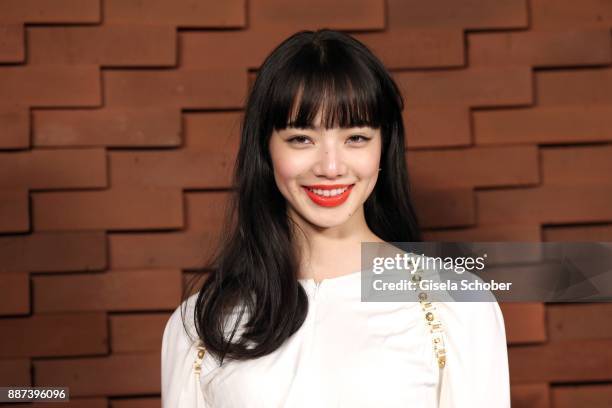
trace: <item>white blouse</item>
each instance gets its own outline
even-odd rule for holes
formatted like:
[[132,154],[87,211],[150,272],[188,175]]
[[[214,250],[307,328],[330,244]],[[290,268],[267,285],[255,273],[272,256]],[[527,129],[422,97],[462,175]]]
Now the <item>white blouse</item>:
[[[473,408],[510,408],[510,389],[506,341],[503,317],[497,302],[435,302],[434,317],[442,323],[445,364],[439,364],[439,357],[434,348],[434,334],[420,302],[361,302],[360,271],[351,274],[326,279],[317,284],[311,279],[299,279],[309,296],[309,309],[305,323],[272,354],[246,361],[225,361],[220,367],[208,352],[204,353],[199,376],[194,368],[199,344],[192,321],[188,324],[189,336],[184,330],[180,308],[175,309],[165,328],[161,350],[162,408],[192,407],[237,408],[313,407],[334,408],[386,407],[437,408],[466,407]],[[185,317],[193,319],[193,306],[197,295],[192,295],[181,307],[187,307]]]

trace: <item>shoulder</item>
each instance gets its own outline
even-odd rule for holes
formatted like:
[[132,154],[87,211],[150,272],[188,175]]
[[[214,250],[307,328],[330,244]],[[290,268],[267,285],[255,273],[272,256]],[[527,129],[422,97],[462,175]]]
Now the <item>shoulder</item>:
[[[505,332],[503,315],[495,296],[491,291],[480,291],[477,293],[467,290],[454,291],[452,296],[441,296],[445,301],[436,302],[440,311],[441,319],[445,320],[450,330],[456,331],[460,329],[470,336],[477,334],[482,335],[489,333],[497,334],[505,338]],[[462,274],[460,279],[465,279],[471,282],[477,281],[483,282],[477,275],[468,272]],[[449,334],[452,335],[458,334],[451,331]]]
[[198,294],[196,293],[185,300],[173,311],[165,326],[163,337],[163,343],[170,347],[170,343],[177,346],[188,346],[195,342],[197,342],[198,338],[195,328],[194,309]]
[[[442,325],[445,339],[447,339],[449,348],[454,349],[454,353],[469,353],[468,350],[474,350],[479,347],[486,349],[493,347],[499,351],[506,348],[506,342],[505,323],[501,309],[493,293],[489,291],[484,291],[474,295],[473,292],[459,290],[450,295],[449,293],[437,292],[433,297],[438,299],[432,301],[436,310],[437,318]],[[472,273],[466,272],[459,275],[463,279],[467,279],[471,281],[480,281],[479,277]],[[439,274],[434,273],[433,280],[440,280]]]
[[440,407],[470,406],[475,408],[496,407],[510,408],[509,368],[506,338],[503,318],[498,302],[441,302],[436,304],[444,327],[446,366],[443,372]]
[[194,316],[193,312],[197,294],[191,296],[175,309],[168,320],[163,333],[161,355],[161,385],[162,407],[178,407],[184,402],[183,398],[193,398],[195,394],[189,387],[193,383],[189,380],[192,372],[192,367],[197,351],[198,338],[195,332]]
[[455,335],[463,333],[465,336],[484,335],[495,335],[505,338],[505,327],[503,315],[497,301],[481,302],[455,301],[447,301],[445,302],[435,302],[436,307],[439,311],[440,317],[443,325],[447,326],[448,330],[448,335]]
[[[163,407],[173,407],[194,406],[202,403],[202,395],[193,379],[194,372],[194,364],[198,357],[200,342],[195,326],[195,306],[199,293],[195,293],[185,300],[174,310],[166,324],[163,335],[161,354],[161,398]],[[200,361],[202,377],[206,378],[219,366],[210,353],[206,352],[204,358]]]
[[[195,307],[199,293],[192,295],[182,302],[173,312],[166,323],[163,335],[162,346],[162,355],[168,355],[188,352],[192,348],[200,344],[200,338],[196,329],[196,324]],[[225,316],[225,322],[224,333],[227,339],[229,337],[236,322],[241,314],[241,310],[239,306],[234,306],[232,310]],[[242,314],[241,325],[238,330],[240,334],[244,329],[244,324],[250,315],[246,312]]]

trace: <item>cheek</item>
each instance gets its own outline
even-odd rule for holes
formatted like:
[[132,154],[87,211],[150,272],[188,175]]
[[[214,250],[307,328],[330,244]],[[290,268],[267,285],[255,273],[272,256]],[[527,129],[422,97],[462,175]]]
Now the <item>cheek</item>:
[[367,178],[372,177],[377,175],[380,164],[380,149],[372,149],[363,152],[363,153],[359,159],[354,161],[353,169],[356,171],[361,178]]
[[290,160],[280,160],[274,163],[275,172],[277,176],[280,181],[287,182],[293,179],[299,175],[299,168],[296,167],[294,162],[293,164]]
[[290,155],[288,155],[279,160],[274,164],[277,181],[281,184],[286,185],[290,188],[295,188],[295,184],[308,169],[308,165],[302,161]]
[[277,151],[275,155],[272,158],[274,168],[275,178],[278,186],[281,191],[286,192],[289,190],[293,191],[299,188],[298,183],[302,175],[307,172],[310,167],[309,162],[302,156],[293,154],[287,151]]

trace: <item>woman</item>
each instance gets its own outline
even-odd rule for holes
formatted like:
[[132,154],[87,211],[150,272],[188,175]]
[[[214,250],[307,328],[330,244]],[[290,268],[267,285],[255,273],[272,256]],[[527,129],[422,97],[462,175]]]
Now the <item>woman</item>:
[[360,302],[361,242],[420,242],[420,233],[410,197],[404,153],[403,102],[397,87],[379,60],[364,45],[348,35],[329,30],[299,32],[281,43],[263,62],[247,102],[234,178],[236,188],[225,230],[229,232],[212,263],[214,271],[197,294],[190,297],[173,313],[164,331],[162,350],[162,402],[164,407],[431,407],[510,407],[508,369],[503,318],[497,303],[421,302]]

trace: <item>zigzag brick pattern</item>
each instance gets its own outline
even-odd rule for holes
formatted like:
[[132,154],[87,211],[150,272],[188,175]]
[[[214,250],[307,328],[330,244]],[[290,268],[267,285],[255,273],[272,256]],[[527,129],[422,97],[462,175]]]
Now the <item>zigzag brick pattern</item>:
[[[268,0],[0,0],[0,334],[0,385],[66,385],[72,390],[70,407],[159,408],[162,329],[196,268],[205,268],[222,233],[221,224],[231,188],[231,173],[238,147],[241,114],[254,73],[272,47],[294,31],[327,27],[349,32],[369,46],[389,68],[405,96],[406,155],[418,215],[427,240],[464,241],[612,241],[612,3],[598,0],[445,0],[430,2],[411,0],[296,1]],[[509,347],[513,407],[545,408],[608,407],[612,396],[612,306],[605,304],[528,304],[502,304]]]

